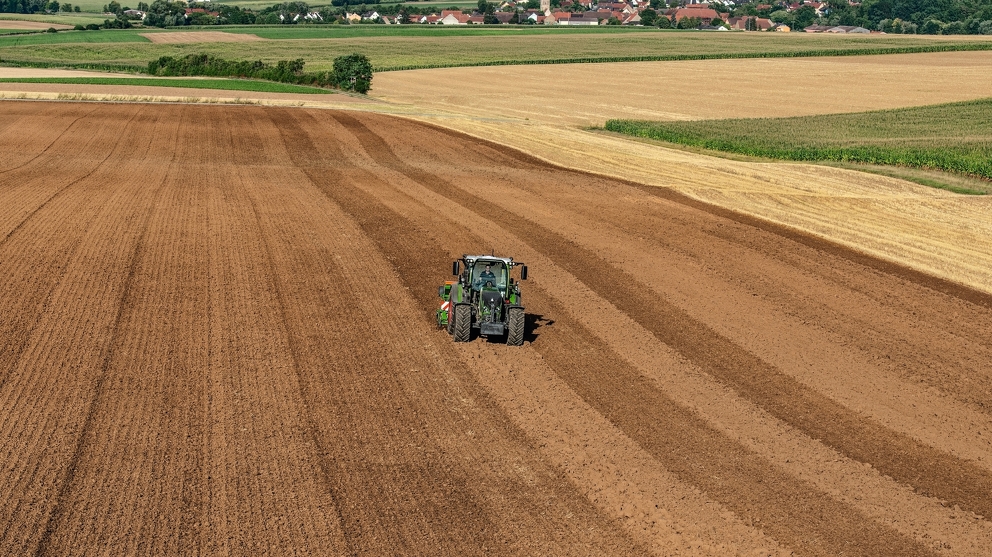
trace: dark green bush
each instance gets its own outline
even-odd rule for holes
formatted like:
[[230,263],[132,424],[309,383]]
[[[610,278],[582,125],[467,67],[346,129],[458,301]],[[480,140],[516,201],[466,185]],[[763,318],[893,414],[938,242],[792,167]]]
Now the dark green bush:
[[337,57],[334,61],[333,66],[332,78],[336,86],[341,89],[353,91],[364,94],[370,91],[373,72],[372,64],[366,55],[356,53],[351,55]]

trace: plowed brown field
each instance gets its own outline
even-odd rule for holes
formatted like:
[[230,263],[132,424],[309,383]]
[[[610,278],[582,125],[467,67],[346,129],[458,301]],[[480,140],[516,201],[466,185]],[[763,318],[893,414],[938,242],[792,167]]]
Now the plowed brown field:
[[[0,554],[617,555],[991,555],[992,536],[992,296],[658,189],[567,170],[455,132],[379,114],[251,107],[5,103],[0,109]],[[455,256],[493,250],[528,262],[533,279],[524,284],[530,333],[521,349],[481,340],[458,346],[432,323],[437,288]]]

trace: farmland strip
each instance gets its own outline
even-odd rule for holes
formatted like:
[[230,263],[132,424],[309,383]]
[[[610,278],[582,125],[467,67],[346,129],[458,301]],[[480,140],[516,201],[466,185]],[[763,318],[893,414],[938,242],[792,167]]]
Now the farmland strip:
[[131,281],[102,381],[105,397],[97,401],[74,475],[64,499],[63,512],[48,540],[47,553],[63,554],[91,540],[98,540],[114,554],[176,554],[199,546],[202,537],[204,404],[205,374],[201,373],[208,349],[207,266],[203,264],[205,249],[203,188],[198,187],[200,149],[181,140],[194,134],[209,139],[203,131],[217,120],[188,114],[189,108],[170,106],[169,145],[148,157],[152,169],[168,169],[157,192],[139,186],[127,189],[131,203],[147,209],[148,221],[137,219],[145,229]]
[[358,120],[344,113],[334,113],[333,117],[357,137],[365,149],[377,162],[402,174],[430,190],[497,222],[549,257],[671,347],[775,416],[854,459],[869,463],[899,481],[911,485],[925,495],[939,498],[985,516],[992,516],[992,474],[972,464],[932,448],[862,417],[761,360],[639,284],[636,278],[604,261],[593,253],[556,233],[452,184],[441,177],[409,165],[397,157],[386,142]]
[[[705,424],[696,414],[676,404],[644,378],[619,362],[621,358],[551,304],[548,294],[532,292],[528,309],[555,316],[555,327],[541,333],[541,340],[533,345],[569,385],[676,475],[701,488],[745,518],[756,519],[780,541],[806,553],[827,555],[845,552],[868,555],[884,553],[926,555],[930,552],[902,535],[878,524],[803,482],[796,480]],[[360,188],[324,187],[320,189],[348,212],[390,260],[404,262],[393,267],[427,314],[433,309],[436,294],[428,287],[429,277],[450,260],[449,250],[424,248],[437,243],[418,222],[409,221]],[[460,238],[457,248],[466,243],[479,250],[488,244],[465,229],[442,236]],[[350,170],[378,188],[394,187],[369,174],[354,169]],[[307,173],[319,185],[327,167]],[[419,253],[419,262],[411,261],[410,253]],[[305,153],[310,149],[303,142],[298,150]]]
[[[379,354],[376,345],[369,346],[359,362],[345,361],[328,369],[335,374],[320,378],[321,382],[333,381],[322,392],[329,393],[340,391],[346,399],[360,398],[349,392],[374,388],[382,394],[362,397],[371,400],[377,415],[389,416],[389,401],[403,395],[394,412],[412,421],[409,442],[430,466],[449,470],[435,480],[443,485],[453,480],[464,484],[455,486],[469,493],[445,495],[452,487],[426,490],[421,497],[430,506],[453,496],[456,508],[465,505],[461,498],[468,496],[476,508],[465,516],[491,523],[484,533],[463,532],[463,528],[476,529],[458,518],[458,529],[439,537],[430,527],[425,535],[437,537],[439,543],[476,553],[485,547],[504,547],[506,552],[560,552],[572,554],[643,554],[642,550],[623,538],[596,510],[567,484],[545,470],[541,464],[523,456],[513,428],[500,417],[478,385],[459,370],[464,366],[443,353],[424,352],[423,325],[403,309],[407,304],[382,299],[378,287],[348,296],[337,293],[320,305],[332,308],[327,313],[353,325],[326,325],[321,333],[310,332],[300,337],[308,340],[310,359],[320,355],[320,346],[352,345],[361,338],[392,338],[412,336],[411,341],[393,340],[390,345],[405,345],[401,359]],[[344,177],[336,167],[314,162],[308,155],[318,148],[285,111],[280,111],[276,124],[284,137],[287,154],[296,159],[321,197],[335,190],[347,195],[351,176]],[[519,461],[531,478],[522,484],[510,470],[502,471],[505,461]],[[346,341],[354,323],[367,323],[368,336]],[[375,253],[371,251],[336,258],[364,260]],[[388,420],[373,429],[390,432],[397,427]],[[408,254],[402,259],[406,265],[419,266],[421,260]],[[395,441],[389,439],[380,444],[388,456]],[[337,289],[356,278],[332,279]],[[416,469],[403,473],[407,483],[418,476]],[[343,307],[330,305],[337,299],[352,301]],[[399,515],[396,530],[411,519]],[[382,377],[380,369],[393,369],[397,372]],[[465,455],[463,464],[451,458],[456,454]],[[470,438],[454,433],[469,428]],[[369,384],[354,381],[368,375]],[[306,272],[293,272],[290,276],[308,276]],[[365,215],[387,225],[369,212]],[[331,144],[319,148],[337,149]],[[347,436],[340,443],[351,444]],[[349,459],[337,459],[344,465]],[[389,395],[382,403],[377,399]]]
[[[66,199],[52,207],[39,227],[55,232],[58,242],[39,235],[40,243],[53,246],[62,268],[50,284],[45,265],[29,268],[46,280],[36,280],[47,294],[46,302],[41,307],[25,306],[29,315],[39,314],[31,330],[18,333],[30,336],[14,361],[4,366],[6,375],[0,392],[6,412],[0,423],[2,451],[12,458],[0,485],[0,490],[13,496],[0,512],[0,523],[4,523],[2,545],[12,553],[26,554],[35,551],[40,537],[48,537],[46,523],[56,528],[55,520],[49,520],[60,489],[65,489],[62,479],[72,468],[73,448],[77,445],[104,354],[120,298],[122,275],[140,226],[143,203],[135,206],[131,197],[142,186],[132,181],[124,188],[115,188],[115,177],[123,173],[142,174],[154,182],[159,171],[130,159],[99,173],[88,180],[86,194]],[[115,140],[133,150],[138,161],[158,146],[147,136],[144,141],[133,134],[147,131],[143,123]],[[15,291],[3,290],[5,306],[12,300],[21,301]],[[73,244],[72,251],[59,253],[59,244],[64,240]],[[43,252],[20,249],[14,253],[37,255]],[[25,270],[18,274],[32,282],[32,275]],[[37,233],[19,235],[20,241]],[[42,263],[32,256],[31,264]],[[33,292],[22,289],[22,296]]]
[[93,393],[72,454],[56,495],[55,501],[47,518],[43,532],[33,555],[40,556],[49,554],[51,537],[63,518],[65,512],[66,498],[75,481],[83,451],[92,448],[95,441],[92,436],[92,430],[97,410],[102,404],[106,404],[105,382],[112,362],[119,347],[122,318],[133,305],[133,286],[137,269],[142,257],[151,219],[151,215],[157,204],[165,182],[164,178],[159,184],[154,195],[156,201],[150,204],[141,218],[143,225],[129,257],[128,269],[121,287],[121,297],[114,317],[106,352],[102,358],[93,388]]
[[16,166],[9,168],[0,170],[0,174],[4,174],[18,170],[47,155],[50,149],[70,131],[74,127],[76,123],[94,113],[100,107],[96,107],[78,116],[74,119],[63,129],[59,132],[57,136],[53,139],[36,155],[24,162]]

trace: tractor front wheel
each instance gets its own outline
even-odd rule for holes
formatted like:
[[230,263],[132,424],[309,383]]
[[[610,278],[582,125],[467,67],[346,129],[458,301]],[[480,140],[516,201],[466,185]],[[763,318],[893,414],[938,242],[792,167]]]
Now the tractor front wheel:
[[467,342],[471,340],[471,330],[472,310],[470,305],[455,305],[453,308],[453,336],[455,342]]
[[511,308],[508,312],[507,335],[506,344],[512,346],[520,346],[524,343],[525,315],[522,308]]

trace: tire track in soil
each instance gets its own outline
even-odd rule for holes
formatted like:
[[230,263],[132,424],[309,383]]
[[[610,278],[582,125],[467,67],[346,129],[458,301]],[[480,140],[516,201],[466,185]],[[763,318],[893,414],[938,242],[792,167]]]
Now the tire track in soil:
[[122,287],[122,293],[117,309],[110,335],[107,352],[102,359],[90,402],[79,434],[77,443],[70,458],[66,472],[55,497],[55,503],[45,523],[45,528],[34,553],[37,557],[48,555],[51,538],[63,518],[67,495],[76,480],[76,476],[83,453],[88,448],[87,440],[90,446],[94,445],[91,433],[97,410],[104,401],[105,396],[104,385],[118,346],[121,330],[122,318],[134,304],[133,295],[134,278],[143,254],[153,211],[159,200],[165,180],[156,189],[155,200],[145,212],[142,218],[143,226],[130,255],[128,268]]
[[[470,543],[465,546],[465,541],[461,542],[461,549],[448,543],[450,548],[443,551],[435,547],[434,551],[441,553],[469,551],[476,554],[482,544],[491,549],[501,547],[501,543],[511,543],[511,546],[502,546],[504,551],[511,553],[522,553],[564,551],[571,554],[639,554],[644,551],[630,545],[630,541],[622,543],[618,549],[617,532],[613,532],[614,526],[599,517],[591,524],[599,532],[592,536],[592,527],[588,533],[569,532],[574,529],[576,520],[590,520],[598,514],[586,500],[574,492],[571,487],[566,492],[560,492],[561,487],[552,487],[552,493],[558,493],[541,508],[533,501],[535,485],[504,486],[493,492],[491,487],[486,489],[485,484],[494,481],[505,484],[506,478],[491,478],[491,472],[487,473],[487,469],[494,465],[488,460],[494,457],[502,459],[510,458],[516,449],[505,449],[496,454],[488,456],[477,455],[481,450],[483,455],[490,450],[470,443],[464,448],[445,448],[450,441],[439,446],[435,445],[452,432],[469,426],[475,432],[475,436],[485,438],[486,432],[495,426],[497,431],[507,428],[513,430],[512,426],[496,415],[486,415],[482,423],[477,423],[478,418],[472,418],[474,425],[462,422],[466,417],[450,422],[437,423],[437,419],[442,417],[451,411],[442,411],[437,418],[428,418],[433,414],[438,414],[439,409],[452,405],[458,406],[462,404],[454,401],[439,404],[433,400],[438,394],[428,394],[432,390],[436,390],[439,384],[435,379],[427,386],[415,384],[430,378],[418,374],[413,385],[409,384],[410,379],[404,379],[401,383],[389,376],[382,377],[381,372],[364,371],[360,375],[380,375],[371,379],[369,387],[359,387],[364,390],[372,386],[386,393],[418,391],[422,393],[402,403],[404,409],[402,414],[408,414],[407,406],[412,406],[413,422],[426,421],[428,422],[410,431],[415,440],[428,431],[433,432],[422,440],[414,441],[414,445],[423,446],[427,453],[413,460],[437,461],[441,454],[451,454],[434,465],[449,470],[445,475],[436,478],[436,482],[448,483],[453,480],[467,483],[458,490],[466,490],[472,493],[471,498],[478,501],[472,504],[476,509],[468,513],[461,513],[461,518],[453,516],[445,521],[449,524],[458,524],[458,530],[445,534],[449,536],[459,536]],[[314,146],[296,123],[284,112],[279,112],[280,118],[275,123],[284,137],[287,154],[298,159],[314,151]],[[328,168],[310,166],[311,162],[298,160],[298,164],[312,183],[317,195],[326,195],[327,191],[345,188],[340,173]],[[424,350],[420,348],[403,351],[408,364],[427,372],[431,376],[435,374],[443,376],[445,372],[440,370],[455,369],[456,364],[449,362],[442,356],[442,369],[437,369],[437,363],[422,362],[423,357],[417,354]],[[431,500],[437,500],[437,504],[442,505],[452,495],[432,494],[436,489],[419,488],[420,494],[413,498],[431,504]],[[548,522],[549,517],[542,516],[563,503],[556,503],[552,506],[552,501],[567,501],[571,509],[566,516],[556,521]],[[348,323],[361,322],[362,317],[346,307],[334,311],[341,313],[341,317]],[[457,465],[458,461],[468,457],[455,458],[455,454],[465,455],[475,453],[468,461],[478,461],[474,471],[461,469],[463,465]],[[471,383],[472,387],[470,393],[460,396],[475,399],[477,404],[486,399],[484,392],[479,392],[477,384]],[[373,363],[383,361],[383,357],[376,354],[377,350],[374,346],[370,346],[361,360],[368,360]],[[330,326],[330,330],[336,330],[335,336],[347,336],[344,331],[355,326]],[[369,526],[353,523],[354,517],[349,517],[347,511],[345,517],[355,530],[360,532]],[[387,422],[372,428],[376,431],[388,431],[396,428]],[[341,370],[333,374],[338,382],[354,373]],[[332,342],[324,342],[323,345],[348,345],[354,343],[343,338]],[[363,299],[358,295],[343,295],[339,293],[334,297],[349,300]],[[388,400],[376,414],[388,414],[390,402]],[[583,538],[590,538],[586,543],[592,545],[585,548],[575,543]],[[347,283],[348,279],[342,277],[333,279],[333,283],[339,285]],[[347,393],[356,387],[347,385],[354,380],[350,379],[342,387]],[[499,412],[488,402],[482,405],[489,412]],[[493,497],[500,501],[510,497],[512,501],[506,501],[494,508]],[[383,363],[382,366],[401,369],[402,365]],[[378,394],[371,397],[376,407],[380,406],[376,399],[383,395]],[[405,258],[410,264],[417,265],[417,258]],[[312,332],[305,335],[301,334],[301,339],[316,337]],[[348,399],[368,398],[368,396],[349,395]],[[310,273],[293,272],[290,276],[304,276]],[[512,528],[506,521],[518,521],[518,525]],[[488,526],[476,522],[480,516],[485,520]],[[491,443],[507,443],[497,437]],[[465,504],[459,499],[452,499],[460,506]],[[574,538],[561,538],[563,532]],[[388,443],[383,446],[383,450],[391,450]],[[305,322],[305,319],[297,318],[293,322]],[[451,390],[450,386],[442,389],[441,393]],[[330,300],[320,305],[333,305]],[[312,348],[302,352],[309,353],[315,352]],[[492,515],[498,509],[501,516]],[[401,547],[408,547],[401,539]],[[430,437],[441,437],[434,442]],[[400,370],[397,380],[404,374]],[[412,547],[419,552],[418,544]],[[373,305],[368,311],[376,311]],[[547,538],[538,543],[541,536]],[[344,500],[352,499],[345,494]],[[615,540],[604,545],[610,538]],[[332,259],[326,256],[318,259]],[[366,367],[358,363],[352,365]],[[471,522],[467,521],[468,517],[472,517]],[[339,419],[348,419],[340,415]],[[537,484],[539,489],[543,481]],[[543,547],[540,551],[535,547]],[[337,265],[331,265],[332,270]],[[550,489],[545,486],[542,490]],[[280,248],[280,252],[287,248]],[[396,412],[400,412],[398,406]],[[374,516],[370,520],[376,520]],[[525,522],[519,522],[522,518]]]
[[[931,555],[930,551],[886,526],[874,522],[857,511],[784,472],[711,427],[691,411],[677,404],[635,371],[619,363],[622,359],[582,326],[568,318],[541,289],[532,287],[528,292],[528,310],[555,316],[554,328],[542,332],[540,340],[533,346],[572,389],[657,459],[670,472],[705,491],[740,516],[771,533],[778,540],[800,552],[817,555],[853,554],[870,555]],[[424,223],[411,222],[355,186],[346,191],[331,187],[321,189],[352,216],[389,260],[405,262],[393,267],[427,315],[434,310],[436,294],[428,285],[436,273],[450,264],[449,250],[425,248],[438,242],[423,230]],[[444,237],[459,237],[479,251],[489,244],[465,229]],[[384,188],[395,187],[369,176],[369,180]],[[310,180],[319,181],[322,174],[315,171]],[[299,151],[312,152],[312,148],[301,144]],[[411,253],[418,253],[418,262],[411,261]]]
[[203,514],[207,532],[201,548],[211,554],[256,553],[304,548],[312,555],[343,555],[347,552],[336,500],[331,497],[320,467],[325,462],[312,441],[313,421],[303,403],[289,357],[285,328],[273,287],[273,267],[268,264],[263,236],[250,192],[262,190],[272,177],[272,188],[288,187],[286,174],[265,167],[271,165],[284,171],[270,156],[271,140],[259,135],[254,120],[237,121],[240,111],[225,111],[225,141],[214,141],[223,157],[202,170],[210,191],[207,215],[210,222],[211,312],[210,373],[206,413],[210,431],[206,450],[208,505]]
[[[331,453],[319,434],[319,427],[313,410],[314,390],[308,377],[303,374],[300,367],[301,353],[295,336],[290,330],[289,325],[291,321],[284,292],[285,288],[280,282],[277,265],[272,253],[272,247],[266,234],[263,220],[259,212],[257,200],[249,194],[248,197],[263,250],[265,261],[274,292],[283,335],[289,350],[291,367],[297,383],[307,437],[315,449],[320,470],[322,483],[339,524],[344,525],[345,519],[340,506],[341,490],[335,488],[334,471],[325,456]],[[356,553],[359,546],[350,528],[343,528],[342,533],[347,551],[352,554]],[[339,272],[332,268],[328,272],[329,276],[340,279]]]
[[[52,146],[58,142],[74,127],[76,123],[96,112],[100,108],[99,106],[77,117],[71,122],[50,142],[36,155],[30,159],[16,166],[9,168],[0,170],[0,175],[15,171],[25,167],[47,155]],[[0,103],[1,106],[7,103]]]
[[970,463],[922,444],[905,435],[898,434],[860,416],[766,363],[688,315],[670,302],[660,299],[628,273],[605,262],[595,254],[539,224],[525,219],[476,195],[455,186],[441,177],[411,166],[398,158],[386,142],[354,117],[343,113],[333,113],[333,117],[356,136],[364,148],[374,160],[434,192],[480,215],[485,215],[544,254],[679,353],[776,417],[851,458],[869,464],[900,482],[908,484],[926,496],[935,497],[983,516],[992,516],[992,474]]
[[[93,403],[92,394],[120,296],[121,269],[126,267],[132,244],[140,228],[141,207],[131,209],[132,197],[142,186],[132,183],[123,189],[114,186],[122,173],[140,174],[154,180],[160,172],[143,160],[157,146],[153,138],[116,135],[116,141],[135,151],[115,166],[91,180],[85,191],[77,192],[78,201],[65,200],[70,219],[57,213],[47,215],[45,221],[58,223],[60,227],[46,227],[58,235],[58,242],[42,242],[56,245],[64,239],[75,247],[63,257],[58,275],[51,278],[45,266],[30,269],[46,279],[34,281],[46,287],[46,301],[34,321],[29,351],[4,365],[9,382],[0,389],[7,413],[1,421],[3,433],[0,444],[12,459],[3,482],[13,496],[0,515],[4,523],[3,552],[26,554],[36,551],[39,536],[45,536],[58,493],[67,489],[60,479],[73,473],[72,445],[78,445],[80,426]],[[28,292],[3,290],[4,306],[11,298],[22,298]],[[155,126],[162,119],[154,114],[138,124]],[[72,218],[86,218],[84,227],[71,227]],[[38,255],[29,250],[16,253]]]
[[99,370],[99,392],[92,402],[63,493],[43,545],[39,545],[37,555],[70,553],[73,548],[97,543],[116,554],[175,554],[195,550],[201,542],[203,417],[204,374],[199,372],[206,361],[207,284],[206,279],[203,189],[198,187],[199,167],[207,155],[180,140],[186,135],[202,136],[209,142],[209,128],[218,122],[202,112],[198,119],[190,107],[173,107],[178,112],[172,144],[164,151],[172,160],[157,160],[158,152],[149,157],[154,168],[167,168],[156,191],[135,191],[133,202],[147,206],[129,268],[127,287],[121,299],[114,332]]
[[[0,334],[5,340],[0,352],[0,390],[4,385],[10,373],[26,349],[28,340],[34,332],[47,307],[55,287],[61,280],[73,254],[79,249],[80,243],[98,214],[93,199],[82,198],[77,202],[66,206],[59,211],[76,218],[91,216],[88,220],[82,221],[72,234],[65,232],[56,236],[56,240],[35,249],[27,278],[22,272],[11,273],[8,278],[20,277],[19,283],[28,287],[6,286],[0,281],[0,294],[5,294],[8,288],[16,288],[19,294],[0,316]],[[0,240],[0,256],[18,232],[24,232],[29,223],[54,205],[75,186],[85,185],[97,172],[101,170],[110,158],[125,148],[134,148],[121,140],[140,112],[135,110],[107,152],[97,165],[80,177],[60,187],[35,208]],[[42,234],[29,234],[24,241],[29,244],[32,238],[41,238]],[[12,253],[19,254],[24,252],[24,248],[13,248]],[[47,225],[40,224],[39,228],[49,229]],[[4,259],[4,263],[16,258]],[[64,217],[60,222],[65,223]]]

